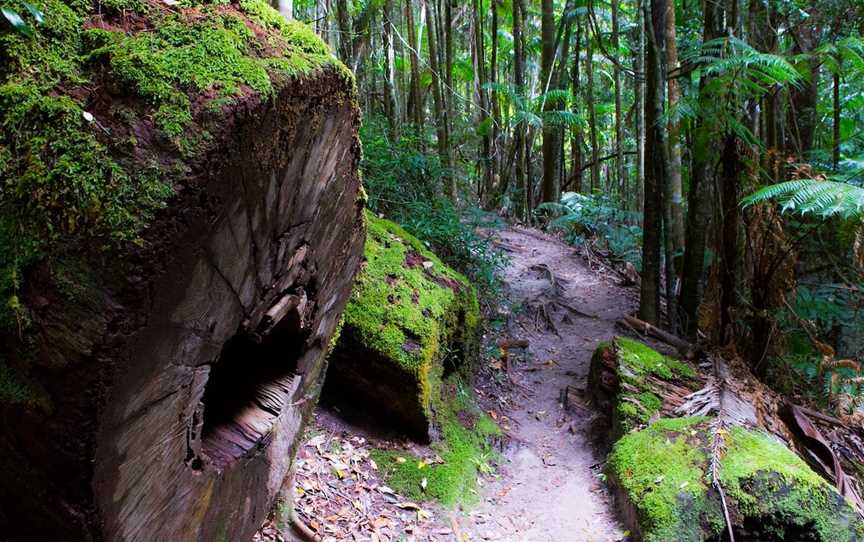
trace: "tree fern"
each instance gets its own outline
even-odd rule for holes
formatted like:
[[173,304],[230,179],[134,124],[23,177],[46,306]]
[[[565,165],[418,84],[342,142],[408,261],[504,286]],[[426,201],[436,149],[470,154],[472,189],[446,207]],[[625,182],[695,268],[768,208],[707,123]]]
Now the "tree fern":
[[745,207],[759,203],[775,200],[781,205],[781,209],[785,212],[792,212],[803,215],[813,214],[825,218],[836,217],[860,220],[864,219],[864,188],[843,182],[828,180],[800,179],[767,186],[744,198],[742,203]]

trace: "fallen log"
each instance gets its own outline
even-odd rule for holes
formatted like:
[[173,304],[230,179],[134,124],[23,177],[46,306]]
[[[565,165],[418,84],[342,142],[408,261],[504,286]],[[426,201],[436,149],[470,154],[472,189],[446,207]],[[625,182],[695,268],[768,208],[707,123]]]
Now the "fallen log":
[[[99,30],[100,55],[92,57],[94,85],[57,87],[77,91],[63,103],[77,105],[82,93],[113,137],[97,143],[126,171],[139,172],[152,160],[173,193],[142,229],[139,241],[103,251],[99,239],[73,235],[54,260],[34,263],[21,279],[20,301],[28,309],[29,326],[0,330],[0,378],[14,371],[21,382],[18,395],[0,394],[0,540],[245,542],[261,526],[282,486],[323,379],[326,353],[362,257],[363,202],[357,170],[359,113],[352,79],[303,25],[284,27],[266,4],[197,5],[189,17],[160,3],[148,4],[149,13],[189,32],[240,32],[239,37],[224,42],[243,70],[261,69],[260,92],[240,80],[235,97],[223,86],[192,95],[191,120],[182,137],[169,138],[153,120],[156,111],[118,79],[111,54],[130,40],[154,37],[159,28],[136,15],[134,29]],[[202,148],[180,158],[177,144],[200,144]],[[170,41],[155,41],[167,59],[174,53]]]
[[685,359],[695,359],[697,352],[697,347],[677,336],[633,316],[626,315],[621,319],[626,328],[636,331],[644,336],[648,336],[668,344],[676,348]]

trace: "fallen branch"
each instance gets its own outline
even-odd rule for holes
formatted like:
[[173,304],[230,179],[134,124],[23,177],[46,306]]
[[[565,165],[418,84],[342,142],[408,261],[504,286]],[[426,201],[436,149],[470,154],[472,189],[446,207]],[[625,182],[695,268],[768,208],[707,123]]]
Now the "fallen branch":
[[696,346],[672,334],[638,318],[629,315],[625,315],[622,320],[630,329],[635,329],[642,335],[652,337],[661,341],[674,347],[687,359],[695,359],[698,350]]

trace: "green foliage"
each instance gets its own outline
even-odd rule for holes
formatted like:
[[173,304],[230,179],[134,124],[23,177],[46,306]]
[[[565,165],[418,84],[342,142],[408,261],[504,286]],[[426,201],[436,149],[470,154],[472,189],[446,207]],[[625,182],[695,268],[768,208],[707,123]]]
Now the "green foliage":
[[641,245],[642,231],[639,225],[641,218],[640,214],[622,209],[620,204],[608,196],[599,194],[589,195],[573,192],[565,192],[561,197],[560,203],[543,203],[537,207],[537,211],[547,214],[550,218],[549,226],[564,232],[568,241],[575,244],[598,243],[601,249],[609,251],[612,258],[629,262],[639,269],[641,265]]
[[451,202],[442,196],[446,171],[436,155],[423,150],[422,140],[407,132],[395,143],[386,135],[386,123],[379,117],[366,118],[361,131],[364,153],[361,168],[365,186],[369,194],[368,207],[375,212],[382,214],[401,224],[407,231],[421,239],[427,247],[433,249],[446,263],[463,272],[478,288],[485,299],[496,296],[500,288],[496,273],[506,261],[501,252],[495,249],[489,240],[478,235],[470,222],[466,223]]
[[843,219],[861,220],[864,216],[864,188],[847,183],[830,180],[798,179],[764,187],[744,198],[742,204],[748,206],[776,199],[784,212],[791,212],[803,215],[811,214],[822,218],[839,217]]
[[[17,9],[6,6],[1,6],[0,12],[7,23],[16,31],[29,37],[33,36],[33,29],[29,23],[24,19]],[[44,22],[44,14],[32,4],[22,0],[21,4],[25,10],[29,13],[37,25],[42,25]]]

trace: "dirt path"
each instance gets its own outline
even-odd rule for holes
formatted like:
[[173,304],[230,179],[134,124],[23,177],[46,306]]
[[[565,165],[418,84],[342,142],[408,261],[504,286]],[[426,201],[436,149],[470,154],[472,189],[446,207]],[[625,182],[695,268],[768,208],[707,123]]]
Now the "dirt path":
[[[584,390],[591,355],[597,343],[614,335],[614,321],[633,307],[632,293],[617,287],[590,269],[572,248],[553,238],[531,229],[512,227],[496,233],[499,242],[509,253],[512,262],[504,274],[515,315],[509,321],[510,337],[530,340],[528,362],[510,369],[518,391],[501,411],[510,421],[510,433],[513,440],[497,480],[483,489],[483,504],[462,518],[464,530],[470,533],[473,540],[489,540],[547,542],[617,541],[624,537],[610,509],[610,500],[595,470],[602,460],[591,447],[590,422],[593,412],[565,412],[559,400],[561,390],[569,384]],[[565,307],[547,305],[551,326],[536,311],[538,301],[548,300],[550,289],[550,272],[560,286],[559,297],[564,303],[596,318],[579,317]]]
[[[349,423],[337,412],[318,407],[306,442],[298,452],[295,505],[299,516],[325,541],[410,542],[610,542],[625,538],[613,515],[605,487],[597,475],[603,458],[592,448],[595,413],[586,408],[567,413],[559,402],[561,390],[569,385],[581,390],[585,387],[590,358],[597,343],[614,336],[614,321],[634,307],[633,292],[618,287],[588,266],[572,247],[533,229],[510,227],[493,232],[497,243],[509,253],[510,264],[504,272],[509,307],[503,337],[529,340],[527,351],[512,350],[509,358],[509,379],[500,359],[486,352],[474,385],[479,404],[496,418],[510,438],[496,473],[480,479],[479,504],[453,513],[433,503],[422,503],[423,509],[405,505],[406,499],[387,488],[369,454],[374,447],[400,448],[416,455],[424,455],[419,446],[383,429]],[[281,542],[286,540],[269,521],[256,536],[256,542]],[[497,334],[486,342],[498,340]]]

